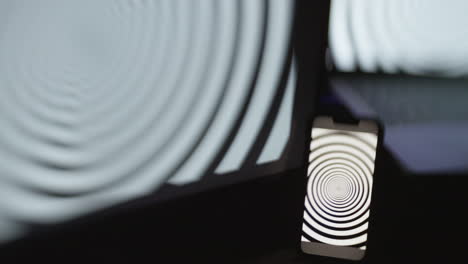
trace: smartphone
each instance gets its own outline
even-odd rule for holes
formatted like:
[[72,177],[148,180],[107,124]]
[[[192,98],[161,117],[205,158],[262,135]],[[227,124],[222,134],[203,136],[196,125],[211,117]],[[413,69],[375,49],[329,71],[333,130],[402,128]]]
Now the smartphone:
[[304,253],[353,260],[359,260],[363,258],[366,250],[375,161],[377,151],[378,135],[378,124],[372,121],[360,121],[356,124],[338,123],[329,117],[319,117],[314,120],[311,135],[310,153],[308,158],[307,181],[307,188],[305,197],[301,243],[301,248]]

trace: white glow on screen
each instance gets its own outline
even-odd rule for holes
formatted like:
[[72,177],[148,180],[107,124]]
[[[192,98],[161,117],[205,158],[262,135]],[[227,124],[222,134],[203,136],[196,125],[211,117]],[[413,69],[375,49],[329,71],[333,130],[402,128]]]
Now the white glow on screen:
[[390,74],[400,71],[411,74],[456,77],[468,75],[468,18],[465,13],[468,8],[468,2],[464,0],[333,0],[331,6],[329,35],[331,51],[337,70],[348,72],[359,70],[366,72],[375,72],[380,70]]
[[[199,181],[221,150],[245,106],[248,112],[240,126],[256,131],[249,131],[249,139],[241,147],[247,150],[268,112],[287,58],[292,24],[294,2],[279,0],[260,1],[200,0],[195,1],[175,0],[136,1],[120,0],[45,0],[41,1],[19,0],[2,0],[0,4],[0,170],[0,242],[16,238],[27,229],[26,223],[52,225],[90,212],[151,193],[168,181],[175,184],[184,184]],[[247,102],[250,88],[255,98],[252,102],[262,110],[255,113]],[[258,79],[253,78],[258,70]]]

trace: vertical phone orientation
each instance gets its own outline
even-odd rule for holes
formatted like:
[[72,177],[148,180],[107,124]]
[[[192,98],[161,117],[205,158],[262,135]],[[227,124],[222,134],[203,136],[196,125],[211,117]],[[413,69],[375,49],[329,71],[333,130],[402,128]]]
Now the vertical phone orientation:
[[307,188],[301,241],[301,248],[304,253],[355,260],[359,260],[364,257],[366,248],[375,161],[378,138],[378,125],[371,121],[360,121],[358,125],[336,123],[329,117],[320,117],[315,119],[311,135]]

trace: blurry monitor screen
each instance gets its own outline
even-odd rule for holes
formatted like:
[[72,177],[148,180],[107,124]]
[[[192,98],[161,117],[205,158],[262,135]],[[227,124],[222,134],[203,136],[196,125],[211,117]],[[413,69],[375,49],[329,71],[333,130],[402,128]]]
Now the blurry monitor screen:
[[468,1],[462,0],[423,0],[331,0],[329,34],[329,68],[333,73],[331,77],[331,89],[355,117],[377,119],[381,120],[386,129],[384,144],[398,161],[404,171],[417,175],[465,174],[468,170],[468,163],[466,155],[468,148],[468,141],[462,140],[468,132],[468,109],[466,105],[468,97],[468,17],[466,13]]
[[[183,194],[185,186],[214,186],[279,172],[299,166],[302,159],[284,158],[299,148],[306,126],[297,109],[297,69],[294,57],[292,36],[297,1],[281,0],[250,1],[214,0],[187,1],[183,0],[130,1],[126,0],[79,0],[74,1],[52,0],[35,1],[21,0],[1,0],[0,8],[0,245],[28,235],[31,226],[50,226],[146,196],[164,199]],[[170,187],[170,192],[159,192]]]
[[468,2],[464,0],[427,0],[423,1],[413,0],[359,0],[331,0],[331,7],[329,37],[330,49],[336,68],[340,71],[348,72],[359,71],[367,72],[402,73],[421,75],[452,77],[468,76],[468,17],[466,13]]

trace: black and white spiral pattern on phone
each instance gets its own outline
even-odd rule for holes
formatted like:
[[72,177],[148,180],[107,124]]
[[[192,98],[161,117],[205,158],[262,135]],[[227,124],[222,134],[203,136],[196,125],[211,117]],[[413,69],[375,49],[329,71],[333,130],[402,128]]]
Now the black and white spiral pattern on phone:
[[313,139],[310,146],[307,191],[305,202],[305,208],[302,241],[316,241],[327,244],[339,246],[349,246],[364,249],[366,244],[369,214],[377,140],[377,135],[371,133],[348,131],[342,131],[320,128],[314,128],[312,134]]

